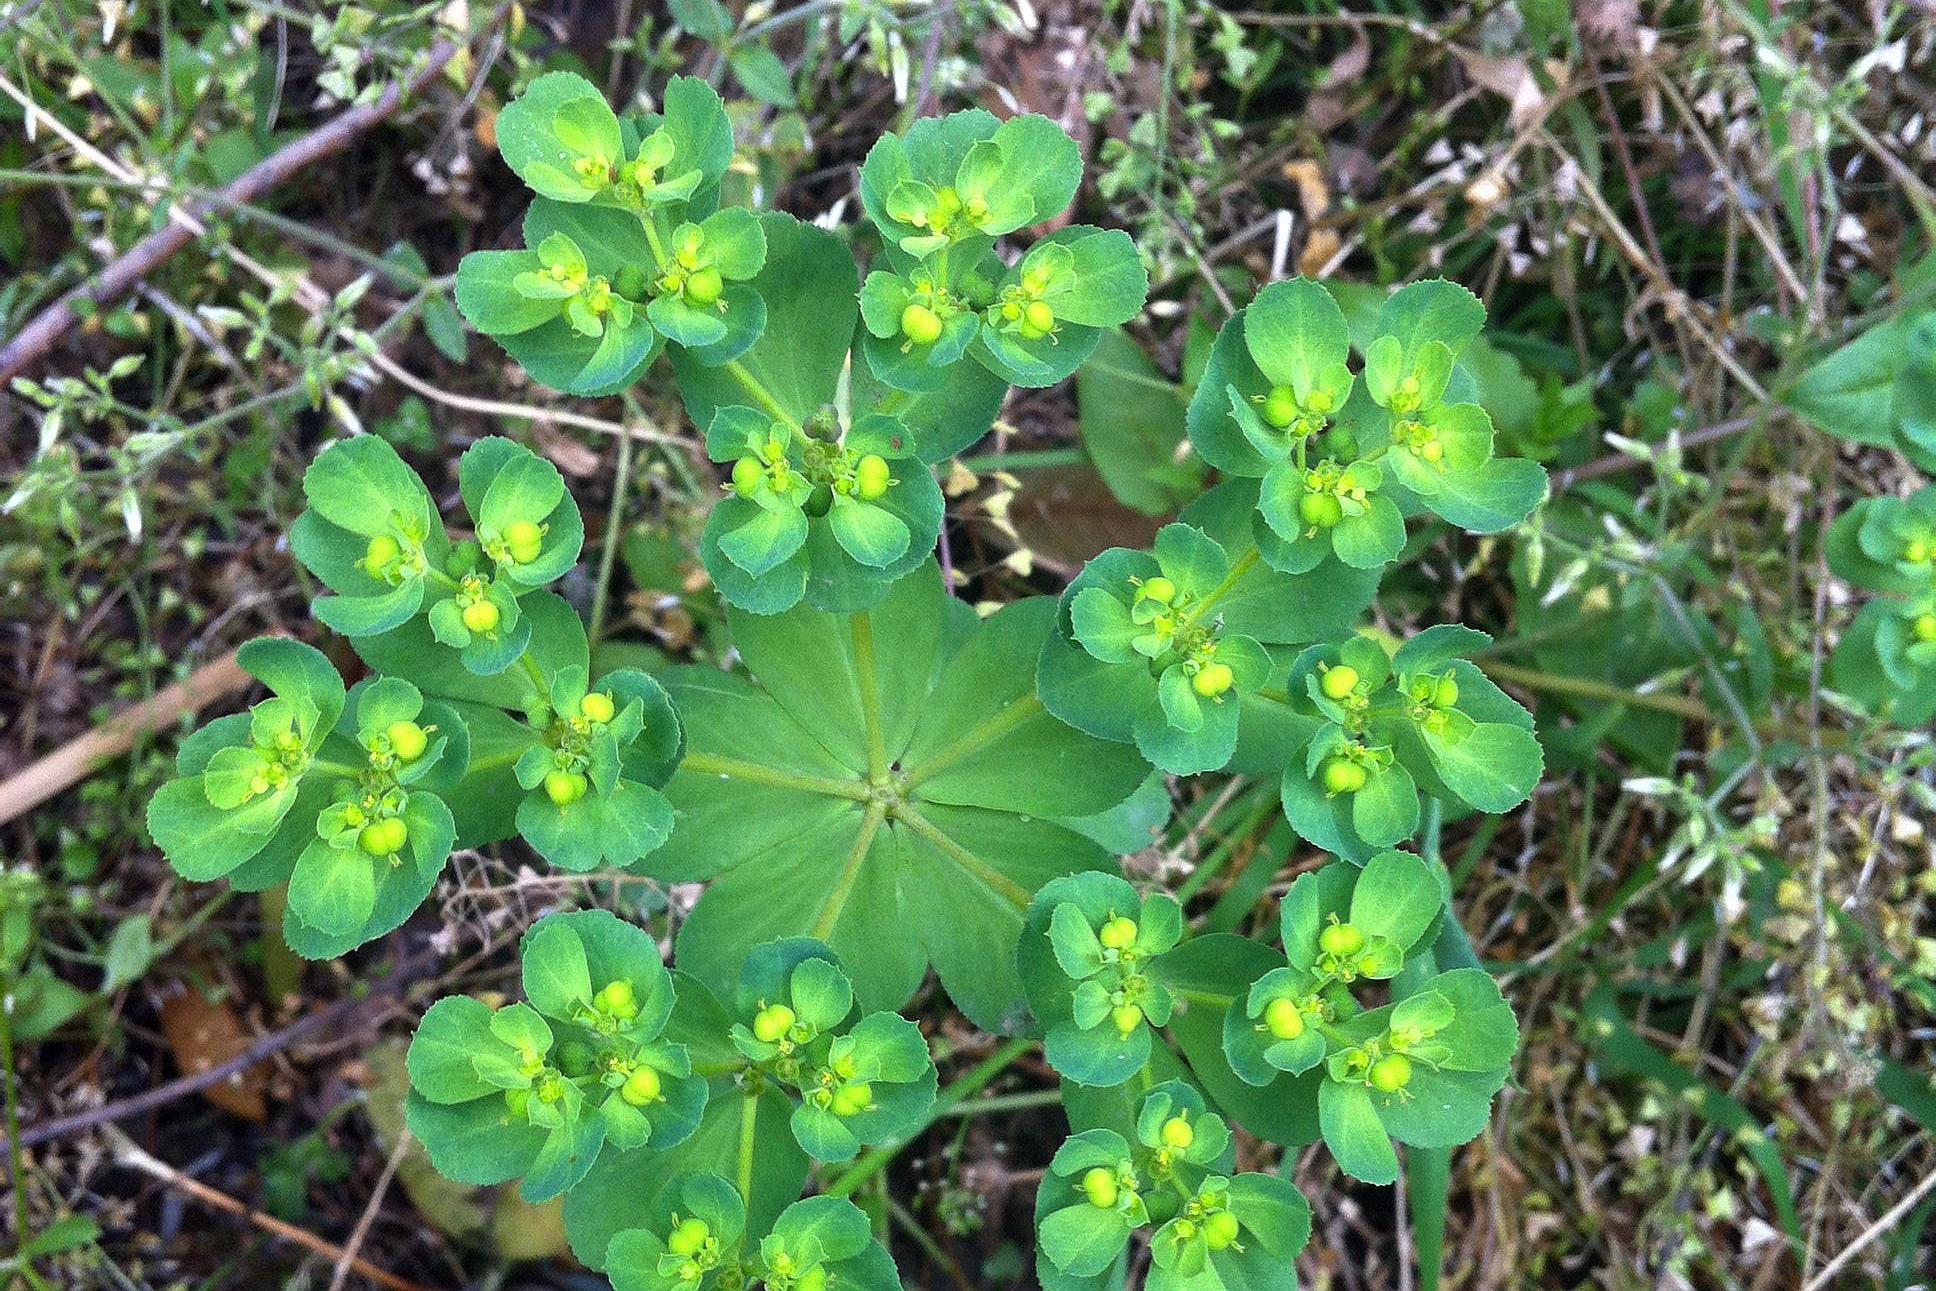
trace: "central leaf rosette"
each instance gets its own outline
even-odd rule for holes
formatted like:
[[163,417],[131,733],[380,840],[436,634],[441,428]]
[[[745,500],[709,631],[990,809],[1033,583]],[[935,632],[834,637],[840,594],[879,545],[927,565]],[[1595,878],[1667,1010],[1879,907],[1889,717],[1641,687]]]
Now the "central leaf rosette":
[[667,788],[677,820],[669,845],[640,868],[673,881],[713,880],[680,932],[679,964],[723,995],[753,947],[778,937],[807,935],[837,952],[863,1008],[892,1009],[911,997],[930,963],[961,1010],[986,1030],[1012,1030],[1021,1019],[1021,992],[1013,962],[987,948],[1013,946],[1032,894],[1055,876],[1112,866],[1112,854],[1081,831],[1134,792],[1148,770],[1132,749],[1095,740],[1056,720],[1033,694],[1034,662],[1053,623],[1053,601],[1020,601],[981,621],[943,593],[933,564],[897,582],[874,614],[838,616],[801,608],[771,618],[732,611],[734,640],[754,680],[711,669],[679,668],[666,678],[692,733],[686,760]]

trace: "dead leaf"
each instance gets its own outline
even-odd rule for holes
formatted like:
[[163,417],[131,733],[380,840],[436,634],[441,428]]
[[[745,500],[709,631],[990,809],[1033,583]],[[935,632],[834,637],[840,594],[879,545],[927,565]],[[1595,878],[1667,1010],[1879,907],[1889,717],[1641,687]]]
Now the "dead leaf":
[[1281,169],[1282,175],[1298,189],[1300,206],[1307,221],[1315,221],[1325,214],[1331,203],[1331,192],[1321,164],[1314,160],[1304,159],[1285,163]]
[[1321,277],[1342,246],[1342,239],[1336,230],[1326,227],[1313,227],[1307,235],[1299,259],[1299,272],[1305,276],[1313,278]]
[[1352,87],[1360,82],[1369,67],[1371,48],[1369,39],[1361,27],[1353,30],[1352,43],[1336,56],[1326,70],[1319,86],[1308,101],[1305,114],[1313,130],[1320,134],[1327,133],[1350,117],[1345,99]]
[[1455,47],[1458,58],[1468,74],[1477,85],[1507,100],[1510,104],[1509,123],[1515,130],[1522,129],[1537,120],[1543,110],[1545,96],[1531,75],[1526,60],[1521,57],[1491,57],[1468,49]]
[[[219,1066],[247,1050],[254,1040],[230,1004],[209,1000],[198,992],[184,987],[163,1000],[159,1010],[162,1032],[183,1075],[198,1075]],[[259,1063],[202,1090],[209,1102],[232,1114],[257,1123],[266,1119],[265,1089],[269,1070],[265,1064]]]

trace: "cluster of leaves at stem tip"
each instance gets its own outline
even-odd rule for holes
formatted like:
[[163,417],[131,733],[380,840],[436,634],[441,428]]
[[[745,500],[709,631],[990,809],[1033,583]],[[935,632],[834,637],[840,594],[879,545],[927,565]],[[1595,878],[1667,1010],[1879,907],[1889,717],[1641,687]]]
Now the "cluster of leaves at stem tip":
[[[1038,1271],[1048,1287],[1119,1285],[1147,1249],[1150,1286],[1287,1287],[1311,1219],[1284,1173],[1236,1172],[1232,1131],[1292,1148],[1319,1141],[1358,1179],[1395,1180],[1398,1143],[1442,1149],[1477,1135],[1517,1047],[1513,1017],[1456,932],[1443,867],[1406,849],[1427,819],[1517,806],[1542,773],[1531,718],[1469,662],[1485,635],[1447,624],[1399,641],[1363,625],[1385,568],[1440,525],[1486,534],[1519,524],[1545,495],[1539,466],[1499,456],[1460,354],[1485,321],[1477,299],[1445,281],[1400,288],[1356,336],[1326,289],[1305,280],[1269,285],[1217,337],[1187,417],[1195,450],[1225,477],[1143,550],[1104,551],[1057,597],[1028,597],[981,618],[945,590],[933,558],[944,510],[933,468],[985,434],[1010,387],[1060,382],[1144,305],[1148,279],[1126,235],[1075,224],[1031,239],[1073,201],[1082,173],[1075,143],[1047,119],[961,111],[880,140],[859,173],[865,225],[838,231],[719,202],[734,143],[723,104],[703,81],[673,78],[656,113],[617,114],[582,77],[541,75],[497,119],[499,149],[533,194],[519,249],[472,252],[457,276],[460,309],[535,381],[583,397],[623,391],[662,358],[722,480],[699,552],[728,609],[736,665],[595,672],[584,624],[550,586],[578,563],[584,523],[557,469],[510,439],[480,439],[457,464],[462,521],[444,516],[417,473],[380,439],[341,441],[310,466],[290,549],[324,588],[314,614],[361,658],[370,678],[346,690],[328,657],[290,639],[252,641],[239,658],[271,696],[190,736],[148,815],[154,838],[185,877],[288,892],[285,937],[302,955],[335,957],[400,926],[429,895],[450,852],[521,836],[551,866],[704,884],[667,966],[649,933],[605,911],[550,914],[524,936],[521,1000],[442,999],[429,1009],[409,1051],[409,1125],[450,1178],[560,1198],[575,1252],[620,1288],[896,1286],[893,1263],[841,1190],[800,1200],[824,1167],[909,1141],[936,1115],[936,1068],[923,1032],[901,1014],[932,967],[952,1003],[982,1030],[1038,1036],[1064,1084],[1071,1133],[1038,1195]],[[1125,882],[1117,858],[1145,846],[1171,810],[1164,777],[1223,771],[1277,777],[1291,828],[1335,859],[1298,879],[1280,904],[1280,942],[1198,931],[1172,896]],[[1873,633],[1888,668],[1928,670],[1930,508],[1921,499],[1869,516],[1855,545],[1905,607]]]

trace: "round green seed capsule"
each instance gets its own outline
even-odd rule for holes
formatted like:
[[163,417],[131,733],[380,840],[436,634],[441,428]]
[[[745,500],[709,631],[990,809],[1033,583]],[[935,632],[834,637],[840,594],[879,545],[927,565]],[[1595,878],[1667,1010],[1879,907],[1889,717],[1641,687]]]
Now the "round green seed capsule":
[[622,1099],[631,1106],[644,1107],[658,1100],[661,1096],[662,1082],[657,1072],[651,1068],[642,1066],[635,1069],[626,1079],[620,1091]]
[[718,270],[710,268],[702,268],[692,272],[686,281],[684,291],[687,301],[697,307],[709,307],[719,300],[723,291],[723,282]]
[[1320,688],[1327,697],[1338,702],[1351,694],[1358,684],[1359,676],[1355,669],[1348,665],[1337,665],[1325,671],[1320,678]]
[[1135,920],[1122,916],[1114,916],[1106,921],[1098,931],[1098,939],[1104,948],[1119,951],[1125,950],[1134,945],[1139,930]]
[[1142,1022],[1144,1015],[1139,1006],[1132,1004],[1125,1004],[1114,1007],[1111,1011],[1111,1021],[1121,1036],[1126,1037],[1135,1031],[1136,1027]]
[[505,528],[503,536],[506,547],[513,561],[522,564],[533,562],[541,555],[543,531],[539,524],[526,520],[512,522]]
[[623,979],[615,979],[602,988],[594,998],[594,1006],[608,1015],[621,1020],[629,1020],[636,1017],[639,1011],[635,991],[630,982]]
[[1239,1234],[1239,1224],[1235,1216],[1229,1211],[1218,1211],[1206,1217],[1203,1223],[1203,1236],[1209,1249],[1215,1251],[1227,1249],[1235,1243]]
[[1052,308],[1044,301],[1036,300],[1028,304],[1024,311],[1024,320],[1026,325],[1045,334],[1053,329],[1056,321]]
[[394,754],[400,761],[407,763],[414,762],[424,754],[427,749],[428,737],[423,728],[413,721],[399,721],[390,724],[385,733]]
[[943,331],[943,323],[936,311],[917,303],[909,303],[900,314],[900,331],[914,345],[931,345],[939,339]]
[[1138,590],[1139,597],[1165,604],[1171,604],[1178,590],[1172,580],[1161,575],[1157,575],[1146,580],[1141,584]]
[[543,785],[547,798],[555,805],[561,807],[568,806],[583,797],[587,791],[589,782],[585,776],[578,773],[559,770],[554,770],[546,774]]
[[1913,634],[1919,642],[1929,642],[1936,641],[1936,613],[1925,613],[1918,616],[1914,621],[1912,627]]
[[1091,1204],[1100,1208],[1113,1208],[1119,1200],[1120,1190],[1116,1173],[1106,1167],[1096,1166],[1088,1170],[1082,1177],[1080,1187]]
[[889,464],[880,455],[868,454],[859,459],[855,469],[856,495],[865,501],[874,501],[885,495],[892,482]]
[[872,1104],[871,1086],[865,1082],[854,1082],[842,1086],[834,1092],[830,1108],[836,1115],[844,1118],[851,1117],[867,1110]]
[[1162,1125],[1160,1135],[1163,1146],[1179,1151],[1188,1149],[1194,1141],[1194,1130],[1187,1120],[1182,1117],[1172,1117]]
[[766,480],[765,466],[755,457],[749,456],[738,459],[734,465],[731,478],[732,486],[736,494],[742,497],[748,497],[759,490]]
[[1335,757],[1326,760],[1321,769],[1322,782],[1327,793],[1332,795],[1354,793],[1363,788],[1369,777],[1364,767],[1347,758]]
[[1320,933],[1319,942],[1320,949],[1328,955],[1343,957],[1355,954],[1363,948],[1365,943],[1364,934],[1351,923],[1333,923],[1325,927]]
[[1277,429],[1284,429],[1290,426],[1297,416],[1299,411],[1294,393],[1289,386],[1276,386],[1271,389],[1264,400],[1262,414],[1266,422]]
[[1912,539],[1907,544],[1904,551],[1903,559],[1910,563],[1923,563],[1931,559],[1932,545],[1924,539]]
[[614,701],[609,695],[602,692],[590,692],[581,699],[579,705],[580,714],[589,721],[596,723],[605,723],[612,721],[616,710]]
[[1433,693],[1434,706],[1441,708],[1451,708],[1456,704],[1459,696],[1459,688],[1455,677],[1448,674],[1437,679]]
[[387,535],[378,535],[369,539],[366,549],[363,565],[367,571],[374,573],[388,566],[400,553],[400,546],[394,538]]
[[1299,502],[1299,515],[1304,524],[1319,528],[1330,528],[1338,524],[1343,518],[1343,509],[1340,500],[1332,494],[1311,492],[1301,496]]
[[798,1276],[793,1282],[793,1291],[827,1291],[829,1283],[829,1274],[823,1265],[815,1265]]
[[479,600],[463,607],[461,617],[464,626],[473,633],[489,633],[497,628],[501,620],[501,613],[495,604],[487,600]]
[[1417,452],[1421,459],[1430,464],[1437,464],[1443,459],[1444,451],[1444,446],[1442,442],[1435,438],[1427,441],[1418,447]]
[[1373,1063],[1368,1074],[1368,1081],[1374,1089],[1384,1093],[1394,1093],[1406,1086],[1411,1078],[1412,1068],[1410,1060],[1401,1054],[1390,1054]]
[[703,1220],[696,1217],[690,1217],[681,1221],[668,1236],[666,1240],[667,1249],[675,1255],[690,1256],[697,1254],[710,1236],[710,1226]]
[[358,833],[358,847],[369,856],[380,857],[392,855],[399,851],[407,839],[407,828],[400,819],[386,818],[367,823]]
[[1228,665],[1218,662],[1211,662],[1198,670],[1191,680],[1194,692],[1200,697],[1213,699],[1228,691],[1234,682],[1234,674]]
[[1280,1040],[1295,1040],[1304,1033],[1305,1026],[1304,1017],[1296,1002],[1287,998],[1280,998],[1270,1001],[1264,1012],[1265,1027],[1274,1038]]
[[830,486],[822,484],[814,487],[803,507],[805,514],[813,518],[825,517],[831,509],[834,495]]
[[752,1030],[756,1038],[767,1044],[778,1043],[795,1024],[796,1018],[793,1010],[784,1004],[771,1004],[760,1010],[753,1021]]

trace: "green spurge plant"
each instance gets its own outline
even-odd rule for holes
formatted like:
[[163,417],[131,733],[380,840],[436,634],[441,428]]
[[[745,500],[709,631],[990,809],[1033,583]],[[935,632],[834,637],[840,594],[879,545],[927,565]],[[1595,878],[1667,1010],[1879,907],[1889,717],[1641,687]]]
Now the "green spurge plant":
[[[578,563],[585,527],[557,469],[519,443],[484,438],[457,463],[459,520],[384,441],[352,438],[324,450],[308,471],[291,550],[325,588],[314,608],[372,673],[348,690],[323,654],[287,639],[250,642],[239,657],[270,697],[189,737],[149,813],[154,837],[185,877],[288,890],[286,937],[304,955],[336,956],[400,926],[429,894],[450,851],[522,836],[550,865],[704,886],[677,933],[671,970],[647,930],[602,910],[549,914],[523,938],[521,999],[439,999],[409,1047],[408,1123],[446,1175],[562,1198],[574,1250],[621,1289],[892,1287],[894,1264],[828,1167],[905,1145],[936,1115],[936,1061],[905,1009],[928,973],[976,1028],[1042,1042],[1072,1123],[1037,1195],[1039,1276],[1049,1288],[1120,1286],[1146,1258],[1152,1288],[1289,1288],[1311,1216],[1284,1172],[1237,1172],[1234,1132],[1292,1148],[1322,1140],[1346,1173],[1376,1183],[1398,1177],[1397,1143],[1439,1152],[1480,1132],[1518,1043],[1512,1015],[1459,934],[1431,826],[1456,812],[1505,812],[1530,795],[1543,766],[1530,718],[1467,660],[1486,637],[1448,624],[1400,640],[1361,625],[1409,534],[1509,529],[1544,497],[1540,467],[1498,455],[1462,356],[1485,321],[1477,300],[1444,281],[1398,289],[1359,338],[1325,288],[1305,280],[1269,285],[1218,335],[1187,415],[1195,450],[1226,477],[1141,550],[1104,551],[1057,597],[1026,598],[981,617],[951,594],[933,557],[945,510],[933,469],[987,432],[1008,389],[1063,380],[1144,303],[1148,280],[1127,236],[1080,225],[1028,239],[1069,205],[1081,180],[1075,144],[1046,119],[958,112],[879,141],[860,170],[865,226],[840,232],[719,203],[733,135],[716,93],[675,77],[658,113],[620,116],[579,76],[542,75],[498,119],[499,148],[533,194],[519,249],[473,252],[457,276],[460,308],[535,380],[578,396],[625,390],[662,355],[721,482],[699,552],[725,602],[736,666],[594,672],[586,628],[550,586]],[[1270,775],[1295,832],[1336,859],[1296,880],[1278,907],[1280,945],[1204,927],[1177,895],[1119,874],[1170,805],[1158,773]],[[1845,529],[1882,601],[1868,642],[1897,692],[1929,696],[1930,505],[1922,498],[1872,506]]]

